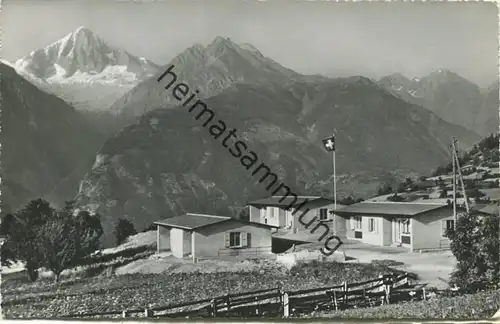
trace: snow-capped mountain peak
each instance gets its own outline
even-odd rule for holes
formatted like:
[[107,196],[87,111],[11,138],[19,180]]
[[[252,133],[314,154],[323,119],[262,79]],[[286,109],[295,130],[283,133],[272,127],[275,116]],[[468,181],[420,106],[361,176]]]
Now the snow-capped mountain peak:
[[38,49],[16,62],[15,66],[22,74],[29,74],[49,82],[94,82],[92,81],[134,83],[150,76],[159,69],[157,65],[143,58],[137,57],[123,50],[111,46],[94,32],[84,26],[80,27],[44,48]]
[[45,91],[56,94],[79,109],[105,109],[126,92],[141,81],[150,77],[158,71],[160,67],[145,58],[135,56],[124,50],[111,45],[97,34],[83,25],[59,39],[45,47],[33,51],[28,55],[18,60],[14,65],[16,71]]

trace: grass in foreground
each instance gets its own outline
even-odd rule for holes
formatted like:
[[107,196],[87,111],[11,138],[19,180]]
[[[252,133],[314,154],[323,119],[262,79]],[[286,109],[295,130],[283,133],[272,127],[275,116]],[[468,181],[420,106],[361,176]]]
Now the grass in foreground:
[[351,318],[374,319],[459,319],[468,319],[470,320],[491,318],[500,308],[500,290],[492,290],[490,291],[483,291],[478,293],[452,297],[445,297],[437,298],[425,301],[407,302],[397,304],[383,305],[378,307],[351,309],[340,311],[335,311],[321,312],[305,317],[310,318]]
[[108,277],[104,276],[99,277],[67,280],[58,284],[46,281],[30,283],[22,283],[18,280],[3,280],[2,285],[2,310],[5,318],[56,318],[67,314],[112,311],[163,306],[173,303],[179,303],[223,295],[229,293],[245,292],[281,286],[286,290],[305,289],[340,284],[344,281],[357,282],[375,278],[380,274],[396,272],[387,266],[379,265],[352,264],[329,262],[322,263],[314,262],[307,264],[300,264],[288,271],[283,271],[282,268],[272,267],[263,268],[259,271],[248,272],[192,273],[166,273],[153,275],[137,274]]

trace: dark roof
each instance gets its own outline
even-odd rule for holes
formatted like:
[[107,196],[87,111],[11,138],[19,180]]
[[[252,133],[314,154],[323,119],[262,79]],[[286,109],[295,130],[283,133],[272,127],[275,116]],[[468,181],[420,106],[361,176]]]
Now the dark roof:
[[412,216],[449,206],[445,204],[412,203],[394,202],[361,202],[346,207],[338,211],[338,214],[359,214],[382,215],[397,215]]
[[[265,198],[249,202],[248,205],[257,206],[263,206],[284,207],[288,207],[293,201],[295,197],[272,196]],[[308,199],[309,202],[321,200],[325,202],[325,204],[332,204],[333,200],[325,198],[318,196],[297,196],[297,200],[292,207],[296,207]]]
[[249,224],[258,226],[269,227],[275,228],[276,226],[265,224],[253,222],[244,221],[225,216],[210,215],[204,214],[186,213],[186,214],[154,222],[154,224],[159,225],[190,230],[194,230],[203,227],[232,220],[245,224]]
[[486,214],[497,215],[499,214],[500,208],[498,205],[494,204],[477,204],[471,208],[471,210]]

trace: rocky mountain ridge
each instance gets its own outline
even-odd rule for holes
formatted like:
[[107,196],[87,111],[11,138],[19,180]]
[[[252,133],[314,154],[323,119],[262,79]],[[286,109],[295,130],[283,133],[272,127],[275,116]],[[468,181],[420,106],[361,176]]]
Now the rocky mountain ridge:
[[395,95],[411,103],[427,108],[446,121],[462,126],[479,134],[485,136],[498,131],[499,88],[497,82],[493,84],[487,89],[481,89],[475,84],[447,69],[438,69],[423,77],[410,79],[398,73],[383,77],[377,82]]

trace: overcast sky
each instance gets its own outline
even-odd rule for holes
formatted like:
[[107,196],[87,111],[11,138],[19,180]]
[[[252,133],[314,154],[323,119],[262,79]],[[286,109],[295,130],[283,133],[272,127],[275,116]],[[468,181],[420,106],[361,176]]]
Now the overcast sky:
[[436,68],[447,68],[483,86],[493,82],[498,74],[498,15],[495,3],[342,3],[311,1],[270,1],[266,2],[226,0],[195,1],[181,0],[158,1],[66,0],[4,0],[1,16],[3,49],[0,55],[5,59],[13,61],[53,42],[83,24],[105,39],[109,44],[123,48],[136,55],[142,56],[164,65],[176,55],[194,43],[209,44],[216,35],[225,36],[238,43],[251,43],[265,55],[298,72],[327,74],[332,76],[359,75],[377,77],[398,71],[409,77],[421,77]]

